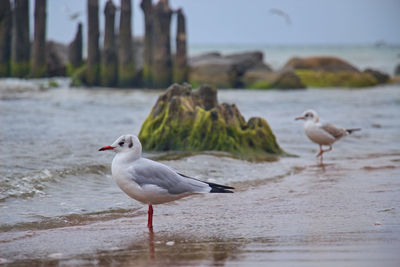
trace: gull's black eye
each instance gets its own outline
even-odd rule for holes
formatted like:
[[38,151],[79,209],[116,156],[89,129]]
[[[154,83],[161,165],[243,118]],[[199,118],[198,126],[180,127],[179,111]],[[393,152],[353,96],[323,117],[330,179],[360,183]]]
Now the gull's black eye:
[[124,145],[124,141],[120,141],[122,142],[119,142],[119,146],[123,146]]

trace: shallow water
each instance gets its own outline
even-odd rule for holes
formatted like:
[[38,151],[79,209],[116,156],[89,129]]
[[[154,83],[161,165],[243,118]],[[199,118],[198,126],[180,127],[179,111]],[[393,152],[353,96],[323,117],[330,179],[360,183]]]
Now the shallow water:
[[[146,207],[124,195],[112,181],[109,169],[113,154],[97,152],[98,148],[111,143],[121,134],[130,133],[136,134],[158,96],[159,91],[100,90],[63,88],[40,90],[30,82],[18,85],[18,94],[11,90],[19,83],[9,80],[0,82],[0,215],[0,262],[18,265],[26,265],[46,263],[67,265],[88,264],[107,265],[111,264],[156,265],[259,265],[268,262],[283,265],[375,265],[398,266],[400,243],[400,121],[398,117],[400,106],[400,86],[391,86],[357,90],[329,89],[313,89],[297,91],[265,91],[219,90],[219,102],[236,103],[244,117],[261,116],[267,119],[284,150],[299,157],[282,158],[273,162],[249,162],[223,156],[200,154],[162,161],[183,173],[202,179],[235,186],[236,194],[196,196],[173,203],[155,207],[155,231],[151,235],[146,228]],[[344,127],[359,127],[363,130],[336,143],[333,151],[326,154],[324,166],[320,166],[315,156],[318,148],[305,137],[301,123],[293,119],[308,107],[317,110],[322,118]],[[161,154],[145,154],[151,158]]]

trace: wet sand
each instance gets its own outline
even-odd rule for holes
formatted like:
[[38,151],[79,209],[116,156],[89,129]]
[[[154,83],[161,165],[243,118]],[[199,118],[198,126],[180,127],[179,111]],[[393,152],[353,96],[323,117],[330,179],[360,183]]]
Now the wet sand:
[[[113,155],[96,151],[123,133],[137,133],[158,96],[158,92],[150,91],[60,89],[19,93],[12,90],[0,97],[0,125],[7,125],[0,132],[0,223],[0,264],[11,266],[81,265],[118,266],[222,266],[400,266],[400,155],[399,86],[359,90],[326,89],[322,90],[274,91],[220,90],[219,95],[220,102],[236,103],[244,117],[259,116],[267,119],[284,150],[299,157],[285,157],[273,162],[248,162],[216,155],[177,155],[168,159],[159,155],[154,155],[173,168],[193,177],[237,187],[234,194],[211,194],[191,197],[166,205],[155,206],[154,231],[151,235],[146,226],[147,208],[124,195],[110,178],[110,165]],[[318,147],[306,138],[301,124],[293,119],[307,108],[317,109],[322,118],[344,127],[361,127],[361,131],[338,142],[324,158],[326,165],[320,166],[315,156]]]
[[[146,226],[146,207],[109,215],[95,220],[82,219],[70,220],[68,225],[56,227],[37,226],[33,229],[8,231],[0,233],[0,261],[11,266],[58,265],[92,265],[167,266],[264,266],[268,264],[287,266],[399,266],[400,260],[400,182],[399,178],[400,154],[383,154],[364,158],[349,158],[331,157],[325,166],[316,165],[312,157],[300,161],[295,158],[283,158],[280,163],[292,165],[292,171],[286,175],[278,175],[273,179],[236,184],[236,194],[215,194],[196,196],[170,204],[155,206],[154,233],[149,232]],[[257,164],[254,168],[263,168],[263,164]],[[268,163],[264,163],[265,169],[268,170]]]

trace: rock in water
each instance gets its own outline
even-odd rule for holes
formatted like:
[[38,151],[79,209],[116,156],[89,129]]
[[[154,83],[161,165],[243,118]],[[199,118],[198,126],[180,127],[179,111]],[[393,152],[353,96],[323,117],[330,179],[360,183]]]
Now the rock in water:
[[271,88],[284,89],[301,89],[305,88],[300,79],[296,74],[294,71],[283,71],[277,75],[276,79],[272,82],[271,87]]
[[378,83],[378,84],[382,84],[386,83],[390,80],[390,76],[387,74],[382,72],[375,69],[369,68],[368,68],[362,72],[369,74],[375,78]]
[[253,117],[247,123],[235,104],[218,104],[217,97],[217,89],[203,84],[197,91],[192,91],[191,86],[187,84],[179,85],[173,83],[158,99],[150,114],[143,124],[139,136],[144,149],[148,151],[166,151],[170,150],[181,151],[223,151],[248,160],[261,160],[270,159],[272,155],[279,155],[284,153],[278,144],[274,135],[267,122],[263,118]]
[[336,72],[340,71],[359,72],[359,70],[355,67],[346,61],[342,59],[334,57],[309,57],[303,58],[293,57],[285,64],[284,69],[300,69],[304,70],[323,71]]
[[190,75],[190,80],[192,83],[199,84],[207,83],[222,88],[238,88],[243,87],[243,83],[242,79],[246,72],[254,68],[259,68],[268,69],[269,67],[263,63],[263,53],[259,51],[255,51],[251,52],[247,52],[222,56],[220,53],[208,53],[190,58],[189,63],[191,68]]
[[395,69],[394,71],[394,75],[396,76],[400,76],[400,64],[398,64]]
[[334,57],[307,57],[305,58],[293,58],[288,61],[283,68],[285,70],[294,70],[296,75],[300,78],[301,82],[307,87],[350,87],[354,88],[372,86],[379,84],[375,78],[371,73],[361,72],[355,67],[346,61],[342,59]]

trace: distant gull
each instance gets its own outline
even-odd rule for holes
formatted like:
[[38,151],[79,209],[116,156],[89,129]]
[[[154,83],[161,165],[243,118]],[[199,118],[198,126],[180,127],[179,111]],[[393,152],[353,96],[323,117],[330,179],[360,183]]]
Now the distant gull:
[[234,189],[233,187],[201,181],[179,173],[164,164],[141,157],[142,150],[142,146],[138,138],[133,135],[123,135],[116,140],[111,146],[106,146],[99,149],[99,151],[112,150],[117,152],[112,162],[112,177],[120,188],[123,191],[130,197],[138,201],[149,205],[148,214],[148,227],[151,231],[153,228],[152,220],[153,216],[153,209],[152,205],[165,203],[179,199],[197,193],[234,193],[229,189]]
[[[345,136],[352,133],[352,132],[362,130],[359,128],[345,129],[336,126],[330,123],[320,123],[318,114],[313,110],[308,110],[303,112],[303,114],[294,120],[305,120],[304,129],[306,134],[310,140],[320,146],[320,151],[317,155],[321,160],[321,165],[323,160],[323,153],[327,152],[332,150],[332,144],[340,139]],[[330,147],[323,151],[323,145]]]
[[292,22],[289,15],[287,13],[280,9],[275,8],[271,8],[269,11],[271,14],[280,16],[285,19],[285,21],[287,25],[291,25],[292,23]]
[[70,20],[75,20],[81,16],[82,12],[78,11],[76,12],[72,12],[68,6],[66,5],[64,5],[63,8],[65,13],[67,13],[67,17],[68,16]]

